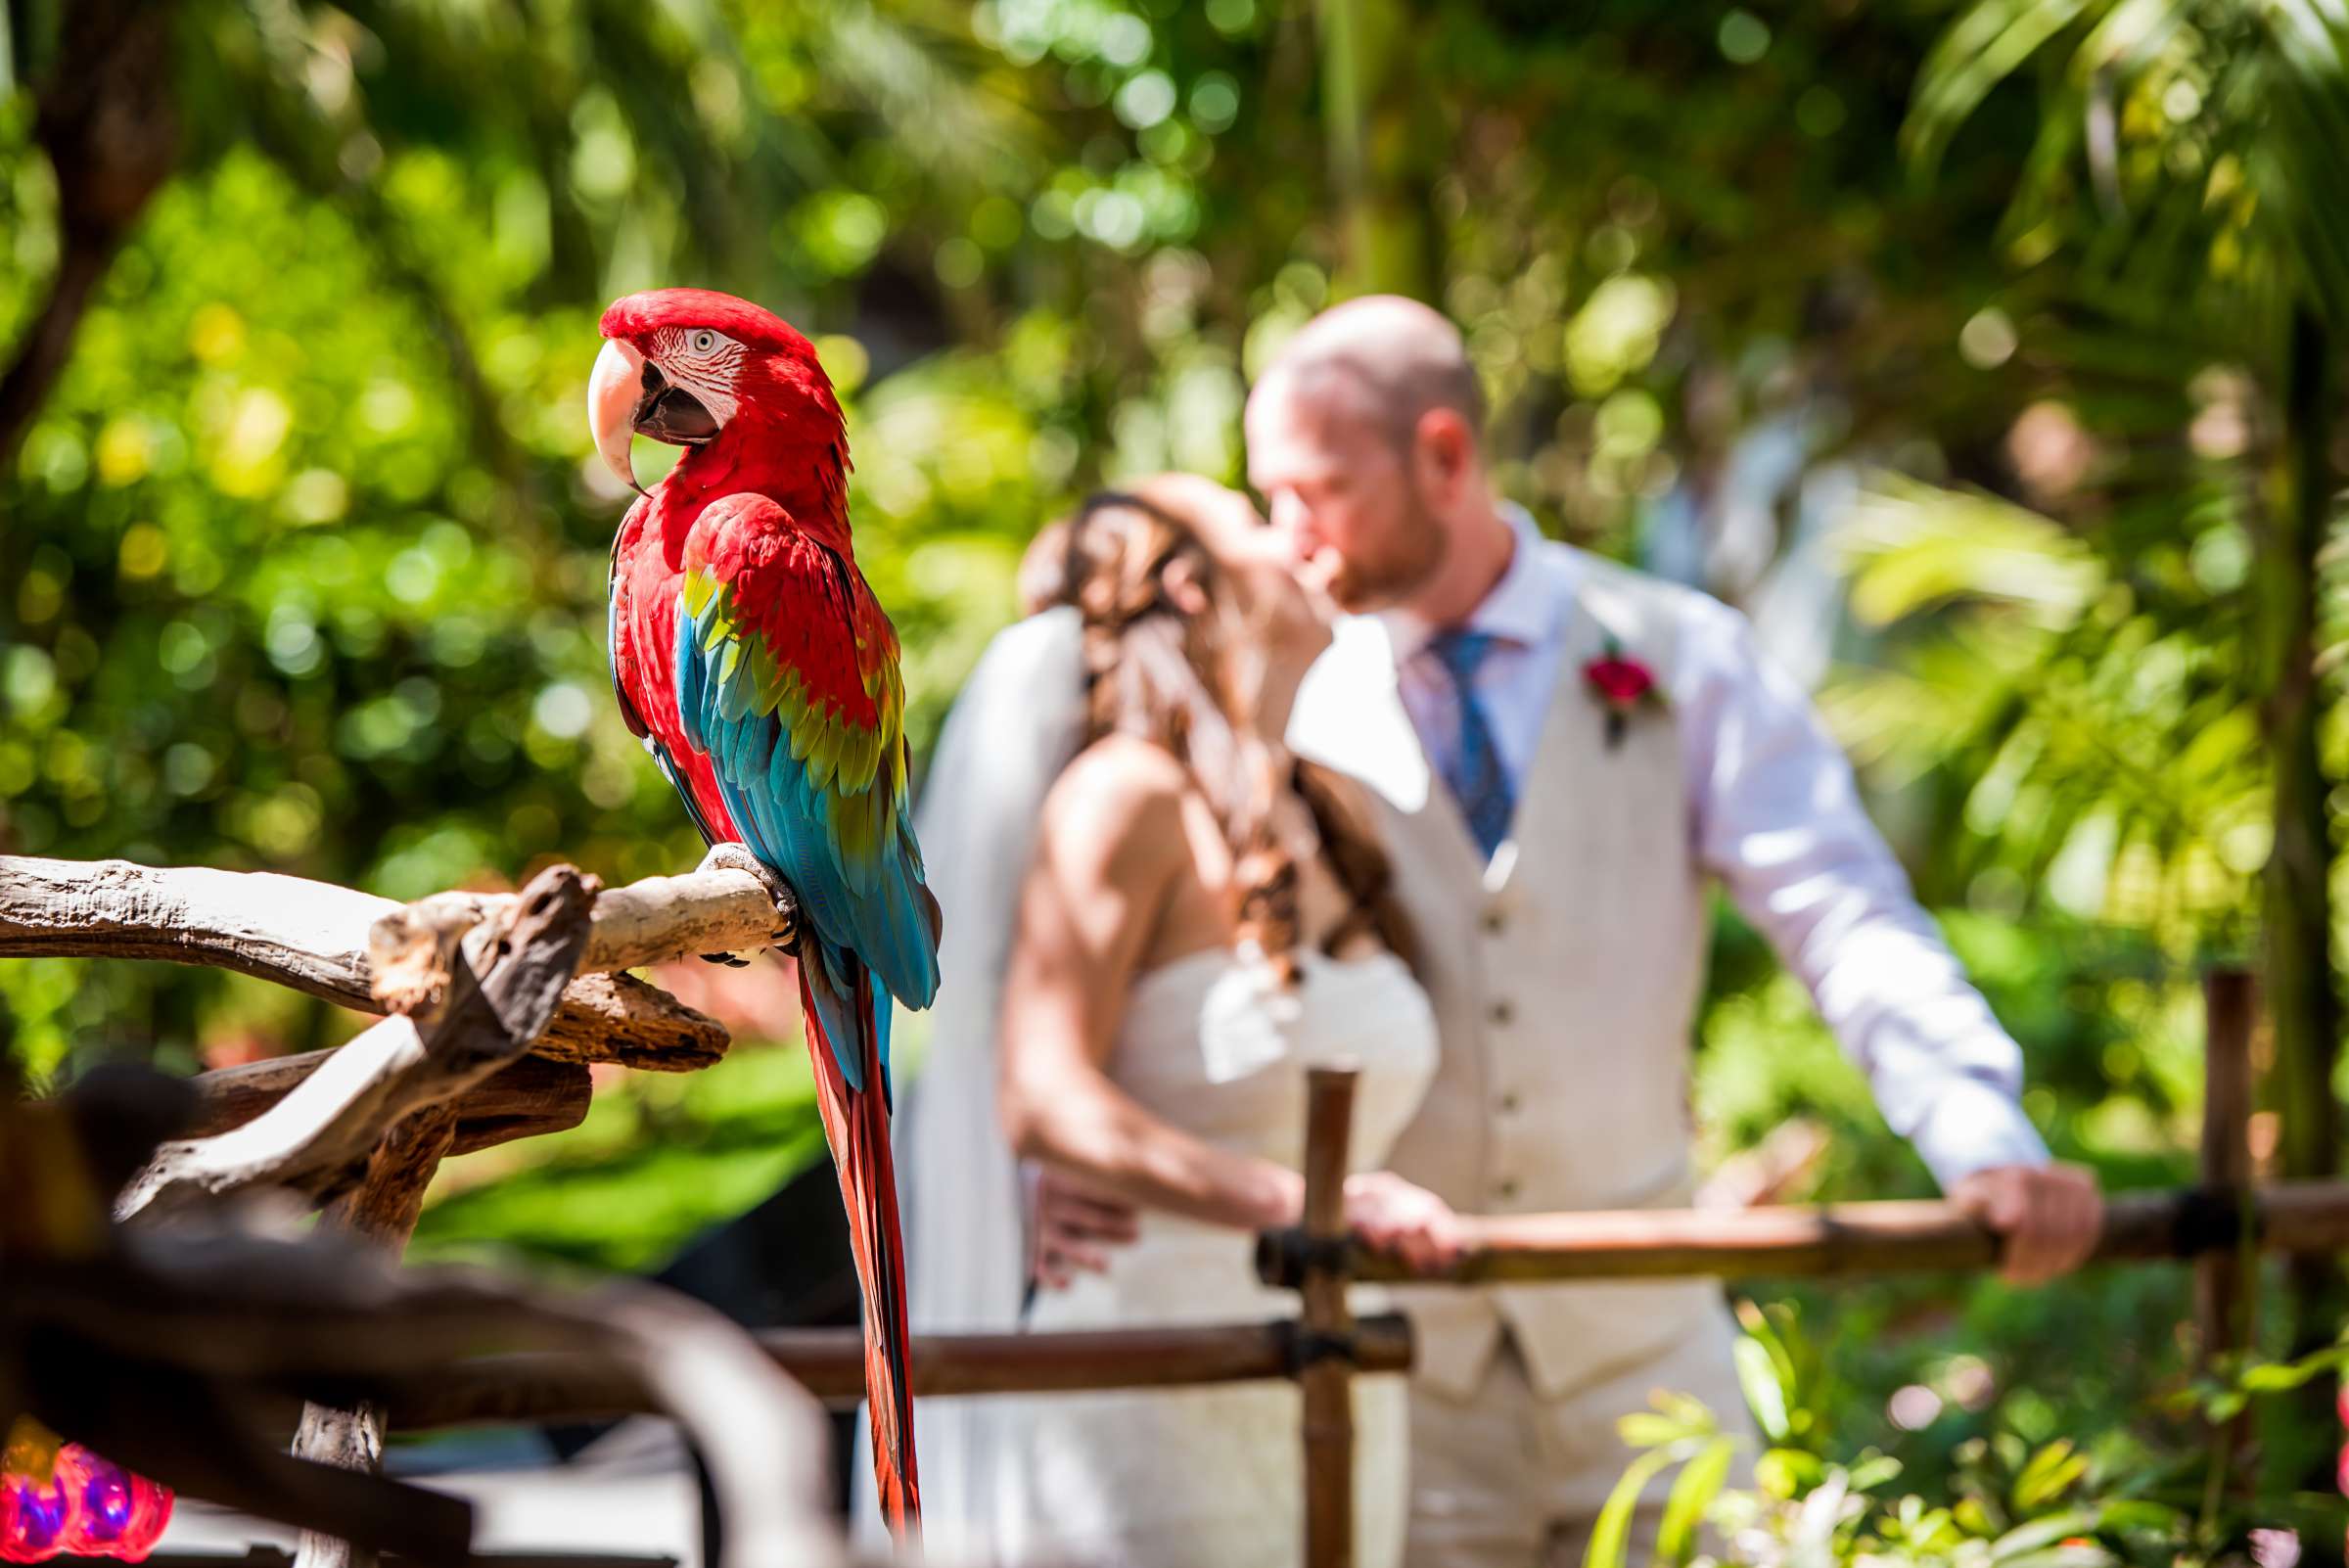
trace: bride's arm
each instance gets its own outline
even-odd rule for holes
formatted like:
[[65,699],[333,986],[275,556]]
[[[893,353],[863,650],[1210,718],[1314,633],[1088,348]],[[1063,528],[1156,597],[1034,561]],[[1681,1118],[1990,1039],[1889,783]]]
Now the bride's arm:
[[1103,1067],[1128,1007],[1134,976],[1158,921],[1190,858],[1181,816],[1180,764],[1144,743],[1110,740],[1087,751],[1066,772],[1045,803],[1036,857],[1023,888],[1001,1016],[998,1109],[1016,1152],[1082,1175],[1093,1185],[1140,1204],[1218,1223],[1257,1229],[1293,1223],[1302,1208],[1302,1177],[1275,1163],[1220,1150],[1151,1114],[1110,1081]]

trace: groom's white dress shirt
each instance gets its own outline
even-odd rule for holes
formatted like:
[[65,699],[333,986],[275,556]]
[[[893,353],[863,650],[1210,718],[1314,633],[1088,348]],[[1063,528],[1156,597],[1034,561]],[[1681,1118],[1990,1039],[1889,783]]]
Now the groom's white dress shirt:
[[[1905,873],[1862,808],[1849,764],[1803,693],[1760,656],[1745,617],[1714,599],[1693,593],[1674,596],[1679,654],[1665,696],[1679,722],[1693,853],[1812,992],[1821,1015],[1867,1076],[1889,1125],[1907,1136],[1945,1188],[1965,1174],[1995,1165],[2046,1163],[2048,1151],[2019,1106],[2021,1056],[1914,899]],[[1518,542],[1504,576],[1466,624],[1497,639],[1472,684],[1519,800],[1558,679],[1567,678],[1562,647],[1588,563],[1574,549],[1544,540],[1525,511],[1505,508]],[[1394,651],[1400,699],[1442,786],[1460,733],[1456,687],[1426,647],[1433,628],[1405,611],[1378,616]]]

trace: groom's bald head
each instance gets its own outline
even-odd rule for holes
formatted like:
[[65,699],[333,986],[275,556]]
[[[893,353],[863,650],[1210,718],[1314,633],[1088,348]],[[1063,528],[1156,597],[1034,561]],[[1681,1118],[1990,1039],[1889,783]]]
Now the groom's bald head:
[[1323,585],[1343,608],[1359,611],[1411,601],[1439,577],[1453,532],[1492,505],[1482,471],[1483,393],[1458,331],[1434,309],[1405,298],[1378,296],[1348,301],[1313,319],[1287,342],[1253,389],[1246,411],[1249,475],[1309,578]]
[[1424,413],[1448,409],[1481,441],[1486,409],[1482,390],[1459,332],[1447,318],[1421,302],[1398,296],[1372,296],[1347,301],[1316,316],[1288,340],[1258,383],[1250,400],[1252,408],[1267,399],[1300,399],[1350,412],[1383,427],[1399,448],[1408,448]]

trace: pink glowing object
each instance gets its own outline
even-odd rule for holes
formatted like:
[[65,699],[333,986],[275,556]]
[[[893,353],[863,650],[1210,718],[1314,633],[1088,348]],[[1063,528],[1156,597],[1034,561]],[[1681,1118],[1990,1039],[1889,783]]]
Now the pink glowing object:
[[37,1563],[66,1553],[142,1561],[149,1555],[169,1521],[174,1499],[170,1491],[126,1470],[79,1446],[68,1443],[58,1449],[51,1474],[45,1479],[26,1470],[0,1469],[0,1563]]

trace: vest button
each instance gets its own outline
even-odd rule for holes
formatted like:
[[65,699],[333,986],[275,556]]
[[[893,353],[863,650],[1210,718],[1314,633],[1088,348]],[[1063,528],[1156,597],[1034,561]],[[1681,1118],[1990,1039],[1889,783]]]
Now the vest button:
[[1513,1005],[1506,997],[1493,1002],[1489,1009],[1489,1020],[1496,1026],[1506,1027],[1513,1021],[1514,1015]]
[[1495,1189],[1497,1197],[1504,1201],[1514,1200],[1519,1192],[1519,1184],[1515,1178],[1505,1178],[1497,1182]]
[[1487,909],[1482,917],[1482,927],[1489,934],[1497,935],[1505,929],[1506,919],[1499,909]]
[[1499,1111],[1505,1114],[1515,1114],[1521,1107],[1521,1096],[1513,1090],[1502,1094],[1497,1103]]

